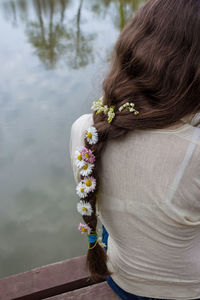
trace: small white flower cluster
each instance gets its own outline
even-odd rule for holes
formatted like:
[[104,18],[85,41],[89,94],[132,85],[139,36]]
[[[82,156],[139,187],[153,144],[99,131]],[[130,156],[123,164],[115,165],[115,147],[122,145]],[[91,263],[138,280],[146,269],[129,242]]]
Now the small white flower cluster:
[[102,112],[106,114],[108,111],[109,110],[107,105],[103,105],[103,97],[101,97],[101,98],[95,101],[94,100],[91,108],[94,112],[95,110],[97,115],[98,114]]
[[103,97],[101,97],[101,98],[93,102],[91,109],[94,111],[96,111],[96,114],[98,114],[102,112],[106,115],[108,115],[108,122],[111,123],[115,116],[114,110],[115,108],[115,106],[112,106],[108,107],[108,106],[103,104]]
[[108,122],[111,123],[115,116],[114,109],[116,107],[112,106],[109,108],[108,115]]
[[119,109],[120,112],[125,109],[127,109],[125,108],[129,109],[130,112],[134,112],[135,115],[139,114],[139,110],[138,112],[134,107],[136,105],[133,103],[126,102],[126,103],[120,106]]
[[102,237],[99,237],[98,240],[99,245],[103,248],[107,247],[106,246],[106,244],[102,242]]

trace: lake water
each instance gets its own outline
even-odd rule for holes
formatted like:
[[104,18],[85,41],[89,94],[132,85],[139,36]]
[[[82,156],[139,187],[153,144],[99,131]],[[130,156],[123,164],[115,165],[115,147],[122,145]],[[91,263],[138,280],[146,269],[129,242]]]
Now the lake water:
[[72,171],[69,153],[69,140],[71,125],[81,114],[89,113],[92,101],[101,96],[101,83],[108,68],[113,47],[120,31],[128,20],[145,1],[128,0],[8,0],[0,0],[0,63],[1,67],[0,78],[0,277],[4,277],[47,264],[86,254],[88,243],[87,238],[76,229],[82,219],[76,208],[78,197],[75,192],[75,184]]

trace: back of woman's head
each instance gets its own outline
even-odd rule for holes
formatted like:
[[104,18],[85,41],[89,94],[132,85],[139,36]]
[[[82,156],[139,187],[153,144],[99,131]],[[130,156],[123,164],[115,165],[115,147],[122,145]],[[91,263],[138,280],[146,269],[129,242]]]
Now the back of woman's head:
[[[108,106],[115,105],[115,117],[110,124],[105,113],[93,114],[94,126],[98,133],[98,143],[91,145],[85,136],[85,147],[93,151],[96,158],[92,174],[96,181],[96,188],[83,199],[92,205],[93,213],[89,215],[83,215],[84,221],[90,226],[91,230],[95,232],[97,224],[96,209],[96,195],[99,189],[101,179],[98,175],[98,169],[100,154],[106,142],[112,139],[117,138],[132,130],[136,129],[163,128],[178,121],[186,115],[200,110],[200,56],[199,45],[200,23],[200,0],[148,0],[144,6],[139,9],[120,34],[114,49],[112,65],[108,74],[103,83],[104,94],[103,99],[103,104]],[[97,243],[90,243],[90,249],[88,250],[87,261],[91,275],[91,279],[95,281],[111,274],[106,265],[107,258],[106,251]],[[119,112],[118,108],[126,102],[133,102],[140,114],[135,114],[125,110]]]
[[[104,104],[115,104],[120,105],[124,101],[133,101],[141,112],[137,117],[130,115],[133,119],[132,126],[128,123],[127,129],[136,128],[160,128],[179,120],[185,115],[200,109],[200,56],[199,45],[200,23],[200,0],[164,0],[149,0],[144,7],[139,9],[134,18],[125,27],[118,40],[115,47],[113,64],[110,73],[104,82]],[[120,118],[116,118],[112,125],[116,126],[124,124],[124,120],[118,122]]]

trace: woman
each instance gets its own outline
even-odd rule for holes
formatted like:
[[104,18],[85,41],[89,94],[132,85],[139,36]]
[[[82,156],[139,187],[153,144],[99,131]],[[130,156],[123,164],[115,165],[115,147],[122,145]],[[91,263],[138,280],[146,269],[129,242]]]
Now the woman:
[[[76,192],[81,199],[77,206],[85,223],[79,225],[79,229],[88,235],[89,243],[87,263],[93,282],[104,277],[121,299],[144,299],[149,298],[158,299],[200,299],[200,293],[200,156],[200,128],[198,127],[200,106],[200,56],[199,45],[200,23],[200,0],[149,0],[137,12],[121,33],[115,45],[111,70],[103,82],[104,97],[93,103],[93,114],[83,115],[73,123],[71,131],[71,149],[72,163],[77,184]],[[98,238],[96,230],[98,216],[108,233],[108,250],[104,249]]]

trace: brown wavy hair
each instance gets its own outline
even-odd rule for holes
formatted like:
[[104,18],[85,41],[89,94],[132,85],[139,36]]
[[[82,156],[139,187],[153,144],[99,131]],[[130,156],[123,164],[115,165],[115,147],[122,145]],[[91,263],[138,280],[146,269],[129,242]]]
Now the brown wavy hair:
[[[92,175],[97,179],[96,190],[83,199],[90,203],[94,211],[91,216],[83,216],[84,221],[95,231],[97,226],[96,205],[96,197],[100,183],[98,172],[99,159],[105,143],[112,139],[117,138],[132,130],[139,129],[154,129],[163,128],[176,123],[185,116],[191,113],[195,113],[200,110],[200,56],[199,45],[200,23],[200,0],[149,0],[136,13],[121,33],[116,43],[113,54],[113,58],[110,70],[103,83],[104,96],[103,104],[110,106],[115,104],[115,117],[112,122],[108,123],[106,115],[93,113],[94,126],[97,130],[99,138],[97,144],[90,145],[85,138],[85,146],[93,151],[96,157],[95,166]],[[96,282],[112,274],[107,267],[107,252],[98,244],[88,252],[86,261],[90,272],[90,279]],[[139,112],[138,116],[126,110],[118,111],[119,106],[127,102],[135,102],[135,107]]]

